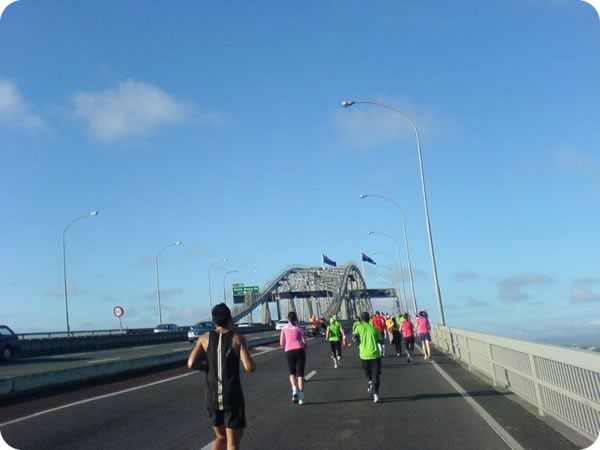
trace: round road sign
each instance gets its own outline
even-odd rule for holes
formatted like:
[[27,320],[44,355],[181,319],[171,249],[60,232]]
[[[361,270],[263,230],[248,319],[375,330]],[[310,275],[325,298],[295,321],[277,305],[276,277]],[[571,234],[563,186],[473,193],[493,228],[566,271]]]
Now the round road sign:
[[113,310],[114,315],[119,318],[123,316],[124,314],[124,310],[122,307],[118,306],[116,306]]

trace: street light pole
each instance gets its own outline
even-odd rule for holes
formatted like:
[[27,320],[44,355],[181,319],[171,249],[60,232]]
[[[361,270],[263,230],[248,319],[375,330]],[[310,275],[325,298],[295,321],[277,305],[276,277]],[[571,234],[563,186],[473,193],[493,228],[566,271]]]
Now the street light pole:
[[403,226],[403,231],[406,250],[408,267],[410,281],[412,293],[414,309],[415,309],[415,315],[417,312],[417,306],[416,297],[413,278],[413,273],[411,263],[408,240],[407,236],[405,216],[402,207],[396,202],[394,200],[382,195],[376,194],[361,194],[360,197],[362,199],[369,197],[375,197],[383,199],[391,203],[399,209],[401,215]]
[[355,104],[369,104],[378,106],[392,111],[400,115],[409,121],[416,135],[421,181],[426,221],[429,245],[432,263],[432,267],[434,279],[434,285],[438,307],[439,318],[441,325],[445,325],[445,321],[440,288],[439,283],[431,228],[428,205],[421,146],[420,137],[417,127],[409,115],[398,109],[385,104],[371,101],[343,101],[341,104],[342,107],[347,108]]
[[89,217],[98,215],[98,211],[92,211],[73,220],[64,228],[62,237],[63,257],[63,271],[64,291],[65,309],[66,319],[67,335],[70,335],[70,329],[68,309],[68,294],[67,279],[66,256],[66,233],[70,226],[76,222],[82,219]]
[[[398,268],[396,265],[394,260],[395,258],[391,255],[385,252],[372,252],[373,257],[374,256],[379,255],[384,255],[392,259],[393,267],[394,278],[396,286],[397,292],[397,298],[398,308],[399,308],[403,305],[400,305],[400,297],[401,299],[400,290],[400,283],[398,273]],[[399,312],[403,312],[407,311],[406,304],[406,299],[404,299],[405,306],[404,304],[405,311],[401,311]]]
[[218,264],[223,262],[227,262],[229,258],[224,258],[224,259],[216,261],[209,267],[208,272],[208,278],[209,294],[210,310],[212,311],[213,306],[212,301],[211,279],[210,273],[213,267]]
[[224,302],[226,305],[227,301],[226,292],[225,281],[227,276],[232,273],[236,273],[239,271],[237,270],[232,270],[225,273],[223,279],[223,288]]
[[379,234],[385,236],[394,241],[396,245],[397,250],[400,269],[400,277],[401,281],[404,300],[405,306],[408,310],[408,306],[406,298],[406,293],[403,272],[403,270],[401,254],[400,245],[396,238],[388,233],[377,231],[369,231],[368,234],[370,235],[375,234]]
[[159,257],[162,252],[168,248],[175,246],[181,245],[181,241],[176,242],[168,245],[164,247],[157,253],[155,258],[156,264],[157,293],[158,307],[159,315],[159,324],[163,325],[162,324],[162,320],[161,299],[160,290],[159,267]]

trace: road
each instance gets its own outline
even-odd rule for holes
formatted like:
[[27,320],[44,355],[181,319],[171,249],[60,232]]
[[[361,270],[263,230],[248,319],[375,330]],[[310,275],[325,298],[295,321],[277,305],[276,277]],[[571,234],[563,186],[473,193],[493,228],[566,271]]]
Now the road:
[[[504,394],[493,389],[463,368],[440,354],[434,353],[435,364],[420,357],[411,365],[396,357],[384,358],[380,404],[373,403],[366,390],[366,382],[355,347],[346,348],[342,368],[334,370],[327,345],[321,337],[309,341],[307,373],[315,372],[306,387],[306,405],[292,404],[285,360],[282,349],[255,348],[256,373],[242,375],[247,407],[248,426],[241,445],[247,449],[359,449],[382,448],[423,449],[510,449],[504,440],[460,394],[440,374],[438,368],[442,368],[469,393],[471,397],[502,426],[503,430],[525,448],[550,450],[579,448]],[[5,441],[13,447],[21,450],[36,449],[202,449],[213,440],[213,436],[204,405],[204,375],[179,367],[138,377],[12,403],[0,410],[0,430]]]

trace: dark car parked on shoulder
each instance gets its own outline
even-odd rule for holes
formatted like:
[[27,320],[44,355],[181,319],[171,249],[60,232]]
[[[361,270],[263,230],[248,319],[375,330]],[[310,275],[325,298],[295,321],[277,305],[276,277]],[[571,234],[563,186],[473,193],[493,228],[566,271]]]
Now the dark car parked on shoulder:
[[20,349],[20,344],[18,336],[14,333],[12,329],[5,325],[0,325],[0,359],[7,361],[12,359],[15,355],[19,353]]

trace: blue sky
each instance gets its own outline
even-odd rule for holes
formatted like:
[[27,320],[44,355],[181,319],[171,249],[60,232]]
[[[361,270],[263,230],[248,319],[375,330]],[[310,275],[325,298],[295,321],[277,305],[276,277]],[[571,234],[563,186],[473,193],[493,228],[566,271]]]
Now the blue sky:
[[[401,204],[405,211],[418,302],[437,317],[414,134],[400,116],[363,104],[344,111],[339,105],[343,99],[375,100],[393,105],[411,115],[421,132],[433,235],[447,324],[461,328],[524,338],[600,339],[600,126],[600,20],[593,7],[579,0],[368,2],[351,1],[269,2],[90,2],[22,0],[9,6],[0,19],[0,184],[3,205],[0,215],[3,321],[21,332],[65,329],[61,237],[66,223],[94,209],[100,214],[72,225],[67,236],[71,329],[118,327],[111,309],[118,304],[125,308],[124,326],[154,326],[157,322],[154,254],[177,239],[184,243],[161,254],[161,285],[164,321],[190,324],[208,313],[207,267],[221,257],[232,260],[213,269],[213,298],[221,298],[223,273],[239,269],[228,281],[262,285],[290,264],[319,265],[321,250],[340,264],[359,261],[360,251],[397,253],[390,240],[366,232],[377,229],[402,238],[399,213],[381,199],[358,199],[361,192],[386,195]],[[370,286],[390,286],[390,257],[373,257],[381,266],[367,274]]]

